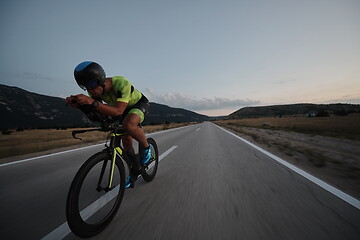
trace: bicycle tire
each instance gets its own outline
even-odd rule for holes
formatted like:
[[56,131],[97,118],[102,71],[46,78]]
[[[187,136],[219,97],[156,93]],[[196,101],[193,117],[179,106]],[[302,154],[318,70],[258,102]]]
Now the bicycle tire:
[[[109,193],[115,196],[111,201],[115,201],[114,206],[110,207],[109,213],[98,222],[92,223],[87,222],[87,218],[92,218],[88,217],[83,218],[79,201],[80,193],[87,175],[90,175],[90,171],[97,166],[102,163],[106,165],[105,161],[110,161],[111,164],[110,155],[105,150],[92,156],[81,166],[73,180],[67,197],[66,214],[67,221],[70,228],[75,235],[85,238],[95,236],[106,228],[115,216],[121,204],[124,195],[125,175],[124,165],[118,157],[116,160],[115,165],[120,176],[119,185],[104,195]],[[100,208],[109,208],[104,206],[109,203],[107,203]],[[104,175],[107,179],[108,175]],[[98,186],[94,186],[95,189]],[[118,192],[117,191],[118,186]]]
[[152,181],[154,178],[157,172],[159,159],[158,150],[158,148],[156,142],[153,138],[148,138],[147,140],[149,145],[151,146],[152,150],[153,157],[149,163],[142,166],[141,174],[144,180],[148,182]]

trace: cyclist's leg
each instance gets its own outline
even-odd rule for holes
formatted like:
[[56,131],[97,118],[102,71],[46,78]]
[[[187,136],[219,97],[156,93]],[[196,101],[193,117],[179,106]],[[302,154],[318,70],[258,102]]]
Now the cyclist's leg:
[[137,157],[136,156],[133,146],[133,138],[129,135],[124,135],[126,136],[122,136],[122,141],[124,149],[124,150],[129,158],[130,158],[131,164],[129,175],[126,180],[125,184],[125,188],[133,188],[134,186],[134,182],[137,180],[138,176],[141,172],[141,166]]
[[143,118],[140,118],[142,117],[138,115],[142,113],[140,110],[136,109],[132,109],[129,113],[125,118],[122,124],[123,126],[127,131],[128,135],[129,135],[137,141],[138,141],[140,145],[144,148],[146,148],[149,146],[147,142],[146,137],[143,130],[139,128],[139,124],[142,122]]
[[134,152],[133,143],[133,138],[129,135],[125,135],[121,137],[122,139],[123,146],[125,151],[127,151]]
[[129,156],[132,161],[134,165],[132,167],[135,172],[135,173],[141,169],[139,168],[141,168],[137,158],[135,152],[133,145],[133,139],[131,136],[127,135],[123,136],[122,135],[122,139],[124,150],[128,156]]
[[143,163],[148,162],[151,158],[151,150],[146,138],[146,137],[142,129],[138,127],[141,122],[143,122],[144,119],[148,112],[150,105],[147,99],[143,95],[142,99],[129,110],[123,122],[123,126],[127,129],[129,135],[139,142],[140,149],[145,150],[140,152],[140,156],[141,160]]
[[148,99],[143,95],[141,99],[133,106],[126,112],[126,115],[123,121],[123,125],[127,130],[129,135],[133,137],[136,141],[137,140],[142,148],[146,148],[149,146],[146,139],[145,135],[142,129],[137,126],[144,121],[145,116],[148,114],[150,105]]

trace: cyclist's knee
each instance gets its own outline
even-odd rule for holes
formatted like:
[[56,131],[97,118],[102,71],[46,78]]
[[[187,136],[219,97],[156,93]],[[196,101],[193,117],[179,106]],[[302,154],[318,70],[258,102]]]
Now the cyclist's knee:
[[124,121],[122,124],[125,130],[126,129],[128,131],[133,129],[134,127],[132,123],[128,121]]
[[131,149],[133,144],[132,137],[130,136],[124,136],[122,140],[124,148],[127,149]]
[[[140,122],[138,120],[134,115],[135,114],[131,114],[127,116],[124,120],[122,124],[122,125],[127,131],[131,130],[130,131],[137,128]],[[137,115],[136,116],[139,118]]]

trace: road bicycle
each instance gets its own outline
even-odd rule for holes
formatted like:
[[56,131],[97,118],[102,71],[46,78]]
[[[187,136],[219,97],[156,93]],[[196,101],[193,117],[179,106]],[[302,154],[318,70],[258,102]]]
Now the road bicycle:
[[[128,175],[136,165],[134,162],[138,156],[132,156],[126,153],[121,145],[121,137],[127,134],[125,129],[117,123],[110,121],[106,116],[102,116],[103,119],[99,120],[97,116],[92,118],[101,122],[101,128],[73,131],[72,133],[73,137],[79,139],[76,135],[82,133],[93,131],[102,131],[109,132],[109,137],[105,144],[105,149],[91,156],[80,168],[74,178],[68,193],[66,208],[66,216],[68,224],[73,233],[80,237],[91,237],[103,231],[110,223],[115,216],[121,204],[124,195],[125,187],[125,180]],[[157,144],[153,138],[146,138],[151,147],[152,155],[150,161],[145,164],[140,162],[141,168],[141,175],[144,180],[148,182],[152,181],[156,174],[158,167],[158,161],[159,161]],[[143,150],[139,147],[139,153]]]

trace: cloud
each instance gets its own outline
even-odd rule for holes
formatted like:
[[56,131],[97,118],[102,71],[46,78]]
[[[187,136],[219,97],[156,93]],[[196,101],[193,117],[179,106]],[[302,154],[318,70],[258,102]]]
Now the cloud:
[[188,96],[182,93],[167,93],[162,95],[157,93],[152,89],[147,88],[146,90],[148,98],[153,102],[160,103],[168,105],[172,107],[176,107],[183,108],[196,111],[204,110],[208,110],[230,108],[234,108],[234,107],[238,108],[246,106],[255,105],[259,104],[260,101],[245,99],[247,100],[237,99],[232,99],[224,98],[220,97],[206,98],[199,99],[194,97]]
[[280,85],[285,84],[289,84],[293,83],[297,81],[298,80],[294,78],[290,78],[292,79],[281,80],[273,83],[278,84],[282,84]]
[[350,95],[345,95],[341,97],[335,98],[329,98],[325,100],[318,101],[319,103],[323,103],[327,104],[332,103],[343,103],[356,104],[360,104],[360,97],[358,95],[354,95],[348,94]]
[[23,79],[35,81],[38,81],[45,82],[54,80],[52,78],[39,73],[29,72],[23,72],[19,74],[18,73],[18,77],[21,77]]

